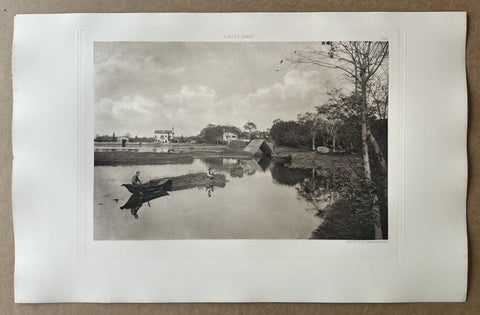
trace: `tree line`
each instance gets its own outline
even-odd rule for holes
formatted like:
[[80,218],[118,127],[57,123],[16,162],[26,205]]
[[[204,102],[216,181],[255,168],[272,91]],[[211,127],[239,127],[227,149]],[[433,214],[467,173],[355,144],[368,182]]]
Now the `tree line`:
[[[359,114],[353,111],[347,113],[346,109],[356,106],[356,101],[354,95],[346,96],[337,90],[329,94],[331,99],[325,104],[316,107],[315,112],[307,112],[297,115],[297,120],[284,120],[278,119],[274,120],[270,130],[269,136],[274,140],[277,145],[292,147],[301,147],[310,148],[315,151],[318,146],[328,147],[333,153],[337,152],[348,153],[360,153],[362,149],[361,126],[361,118]],[[385,151],[387,144],[387,119],[379,116],[373,111],[368,116],[367,120],[371,130],[371,133],[376,135],[377,144]]]
[[[115,132],[114,131],[112,135],[99,135],[97,134],[94,139],[94,142],[117,142],[118,138],[115,134]],[[125,136],[129,137],[129,141],[132,142],[154,142],[154,137],[138,137],[137,135],[133,137],[128,134]]]
[[[183,135],[174,138],[174,142],[185,143],[194,142],[199,143],[218,144],[222,144],[225,142],[223,137],[225,133],[234,133],[238,138],[245,139],[264,138],[268,138],[269,132],[267,131],[262,131],[258,130],[256,124],[248,120],[243,126],[243,131],[238,127],[230,125],[221,125],[209,124],[203,128],[197,136],[192,136],[184,137]],[[114,133],[111,135],[96,135],[94,139],[95,142],[116,142],[118,138]],[[154,142],[154,137],[131,137],[130,134],[126,134],[131,142]]]
[[209,124],[202,129],[199,134],[195,139],[198,143],[221,144],[225,142],[223,137],[224,133],[232,133],[236,135],[239,139],[246,139],[248,140],[258,138],[268,138],[269,134],[269,131],[260,131],[254,122],[248,121],[243,125],[243,130],[235,126],[229,125],[219,125]]

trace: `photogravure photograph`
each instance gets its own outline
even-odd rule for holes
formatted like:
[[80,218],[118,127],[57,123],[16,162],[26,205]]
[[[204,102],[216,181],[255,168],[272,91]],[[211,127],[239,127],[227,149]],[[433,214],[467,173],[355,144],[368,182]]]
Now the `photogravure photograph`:
[[270,239],[357,240],[388,240],[388,149],[389,41],[251,42],[124,42],[94,42],[94,187],[93,240]]

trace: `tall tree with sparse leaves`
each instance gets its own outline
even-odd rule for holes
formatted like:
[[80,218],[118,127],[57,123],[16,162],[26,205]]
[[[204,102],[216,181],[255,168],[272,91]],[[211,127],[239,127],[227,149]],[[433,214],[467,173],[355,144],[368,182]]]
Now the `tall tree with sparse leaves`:
[[[319,43],[317,48],[300,51],[297,50],[286,60],[293,64],[306,64],[339,70],[351,81],[358,101],[358,106],[360,110],[361,122],[362,154],[365,179],[371,181],[371,171],[369,157],[368,140],[372,145],[385,175],[387,171],[385,160],[376,140],[369,127],[367,119],[368,115],[368,107],[367,100],[368,90],[375,76],[379,70],[388,71],[388,65],[387,69],[381,68],[388,64],[389,45],[387,41],[368,41],[356,42],[352,41],[338,42],[327,41]],[[375,235],[376,239],[382,239],[382,231],[378,206],[374,206],[373,212]]]

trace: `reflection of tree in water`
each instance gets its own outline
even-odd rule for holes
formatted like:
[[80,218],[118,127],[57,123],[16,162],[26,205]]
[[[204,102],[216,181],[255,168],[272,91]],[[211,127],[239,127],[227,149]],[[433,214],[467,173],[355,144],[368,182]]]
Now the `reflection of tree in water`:
[[312,205],[312,209],[316,210],[319,216],[323,213],[325,206],[331,204],[335,197],[336,191],[334,190],[333,179],[334,178],[333,174],[327,174],[320,168],[305,169],[299,168],[290,168],[287,163],[274,163],[271,172],[274,182],[285,185],[294,186],[297,191],[299,198],[304,199]]
[[313,206],[309,210],[316,210],[316,215],[321,217],[325,220],[312,234],[312,238],[325,239],[374,239],[374,233],[372,222],[372,207],[379,207],[382,214],[386,219],[387,202],[385,198],[379,200],[375,198],[379,188],[372,185],[363,180],[361,165],[350,160],[345,159],[316,168],[308,169],[289,168],[287,164],[275,164],[271,169],[272,176],[275,182],[286,185],[295,186],[299,198],[306,200]]
[[325,176],[320,173],[318,169],[312,168],[311,173],[311,177],[307,177],[295,187],[300,197],[308,201],[313,207],[313,209],[317,211],[317,215],[323,217],[325,209],[333,203],[335,199],[338,194],[333,188],[333,173],[329,176]]
[[230,170],[230,173],[231,177],[236,178],[242,178],[244,175],[244,168],[240,167],[236,167],[236,168]]
[[311,173],[309,169],[292,168],[288,167],[288,163],[282,163],[276,162],[278,163],[272,163],[271,172],[272,178],[275,183],[280,184],[291,186],[303,182],[305,178],[309,177]]
[[210,167],[216,171],[220,171],[227,172],[234,178],[241,178],[245,175],[254,175],[257,171],[264,172],[267,170],[271,163],[271,158],[261,157],[257,159],[245,159],[223,158],[207,158],[203,161]]

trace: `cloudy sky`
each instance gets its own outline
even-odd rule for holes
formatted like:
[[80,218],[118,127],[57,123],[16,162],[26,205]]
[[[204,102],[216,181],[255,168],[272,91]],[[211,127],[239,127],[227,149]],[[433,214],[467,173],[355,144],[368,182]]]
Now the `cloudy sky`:
[[329,86],[338,84],[337,78],[339,74],[330,70],[313,66],[295,67],[279,62],[294,51],[304,49],[310,45],[305,43],[196,43],[134,42],[96,42],[94,48],[95,78],[95,134],[127,134],[142,136],[152,136],[155,129],[169,129],[174,126],[176,135],[190,136],[199,134],[200,130],[208,124],[228,124],[241,128],[246,121],[253,121],[261,131],[270,127],[274,119],[296,119],[297,114],[315,110],[315,106],[325,103],[327,99],[326,93]]

